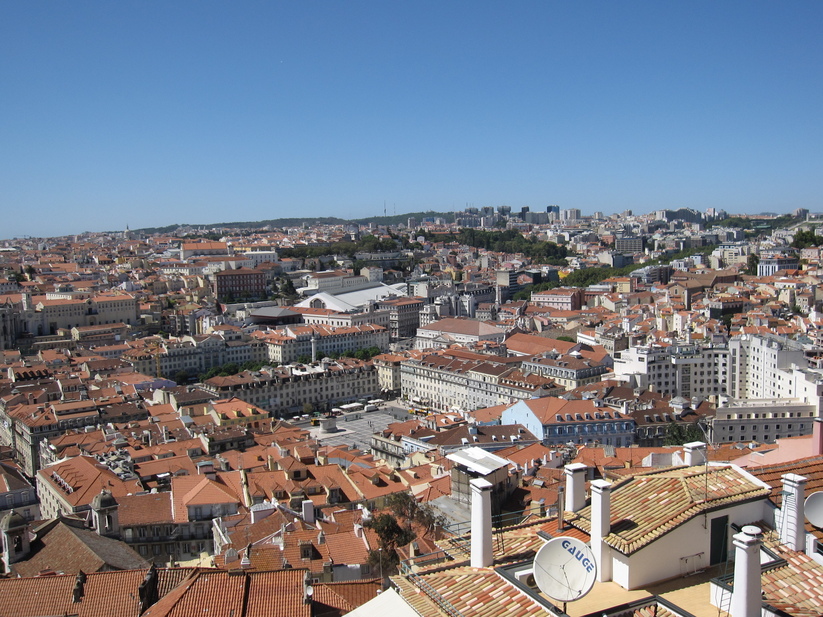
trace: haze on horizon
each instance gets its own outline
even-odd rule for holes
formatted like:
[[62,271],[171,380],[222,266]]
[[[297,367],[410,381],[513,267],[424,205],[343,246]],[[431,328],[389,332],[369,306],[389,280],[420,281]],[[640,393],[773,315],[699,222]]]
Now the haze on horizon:
[[727,2],[613,2],[500,4],[492,2],[342,3],[203,2],[147,3],[128,0],[120,3],[5,3],[0,10],[0,79],[5,86],[0,102],[0,198],[5,219],[1,236],[54,236],[101,230],[303,216],[357,218],[407,212],[489,206],[580,208],[584,214],[686,207],[744,213],[821,208],[823,68],[822,7],[819,3]]

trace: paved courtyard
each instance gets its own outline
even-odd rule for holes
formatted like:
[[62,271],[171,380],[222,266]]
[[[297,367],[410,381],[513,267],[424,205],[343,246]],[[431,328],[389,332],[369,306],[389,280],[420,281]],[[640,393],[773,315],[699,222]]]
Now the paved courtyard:
[[331,433],[323,433],[320,426],[311,426],[302,422],[298,425],[309,430],[311,434],[322,446],[331,445],[343,445],[352,446],[365,451],[370,451],[371,434],[384,430],[389,424],[413,417],[405,407],[388,404],[373,412],[363,412],[361,418],[345,421],[343,417],[337,417],[337,432]]

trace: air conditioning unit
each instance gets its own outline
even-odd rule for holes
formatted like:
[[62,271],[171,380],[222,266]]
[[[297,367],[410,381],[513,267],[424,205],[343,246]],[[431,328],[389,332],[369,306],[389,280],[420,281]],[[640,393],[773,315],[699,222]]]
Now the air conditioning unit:
[[529,569],[520,570],[514,573],[515,579],[522,584],[530,588],[536,588],[536,584],[535,579],[533,573],[533,568],[527,568]]

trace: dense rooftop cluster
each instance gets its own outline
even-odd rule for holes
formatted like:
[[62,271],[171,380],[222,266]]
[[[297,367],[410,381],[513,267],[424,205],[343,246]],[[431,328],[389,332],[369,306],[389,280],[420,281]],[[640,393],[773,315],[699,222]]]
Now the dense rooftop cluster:
[[[567,609],[569,615],[739,612],[729,599],[741,584],[725,571],[738,545],[762,547],[762,609],[774,615],[820,614],[823,599],[806,584],[793,597],[784,590],[801,579],[820,580],[820,523],[798,518],[798,504],[822,483],[823,275],[816,217],[799,212],[792,227],[767,231],[753,218],[751,231],[722,226],[723,212],[663,211],[641,216],[587,217],[551,206],[544,212],[468,209],[449,222],[436,218],[395,225],[313,225],[284,229],[178,229],[174,234],[112,233],[2,241],[0,256],[0,531],[5,579],[0,580],[0,605],[10,614],[182,614],[199,605],[234,614],[340,615],[351,611],[414,610],[420,615],[561,614],[528,579],[535,552],[550,537],[574,537],[591,545],[598,563],[600,602]],[[697,571],[713,573],[703,598],[688,606],[654,585]],[[499,534],[487,551],[474,516],[487,508]]]

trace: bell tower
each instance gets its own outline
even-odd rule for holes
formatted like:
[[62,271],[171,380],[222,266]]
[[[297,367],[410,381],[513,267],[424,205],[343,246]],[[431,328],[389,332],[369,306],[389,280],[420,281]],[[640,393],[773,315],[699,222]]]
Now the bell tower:
[[0,534],[2,534],[2,545],[3,551],[2,556],[3,562],[6,572],[10,572],[10,565],[26,558],[30,551],[30,544],[27,521],[18,513],[14,509],[5,514],[0,522]]
[[118,504],[116,500],[109,491],[104,490],[93,498],[91,503],[92,517],[92,524],[95,532],[101,536],[120,537],[118,510]]

